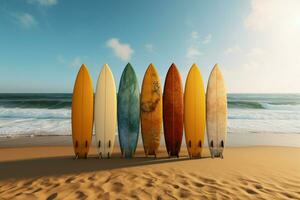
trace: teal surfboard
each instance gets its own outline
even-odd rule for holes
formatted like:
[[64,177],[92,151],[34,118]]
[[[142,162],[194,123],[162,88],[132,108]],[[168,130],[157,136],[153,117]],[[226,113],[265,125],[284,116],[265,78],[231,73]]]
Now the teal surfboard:
[[129,62],[123,71],[119,85],[117,100],[118,129],[118,133],[120,146],[122,154],[122,156],[126,158],[130,158],[134,156],[137,145],[139,132],[140,114],[140,106],[139,89],[137,77],[134,70]]

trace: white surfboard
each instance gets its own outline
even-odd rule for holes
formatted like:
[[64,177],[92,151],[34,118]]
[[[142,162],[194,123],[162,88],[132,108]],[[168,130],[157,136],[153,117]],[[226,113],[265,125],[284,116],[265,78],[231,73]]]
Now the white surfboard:
[[206,117],[207,127],[208,143],[210,151],[212,157],[219,156],[223,158],[223,151],[226,143],[227,129],[227,98],[226,89],[223,76],[217,63],[213,69],[210,75],[207,88],[206,101],[206,107],[207,115]]
[[95,98],[95,109],[94,113],[95,121],[95,127],[96,145],[98,152],[100,158],[108,158],[111,156],[114,146],[116,130],[117,111],[117,107],[116,90],[114,78],[109,66],[105,64],[102,69],[97,82]]

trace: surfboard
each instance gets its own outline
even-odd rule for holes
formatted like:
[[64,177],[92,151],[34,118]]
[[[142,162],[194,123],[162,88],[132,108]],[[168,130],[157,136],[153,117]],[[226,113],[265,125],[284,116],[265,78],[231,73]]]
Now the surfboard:
[[207,127],[208,143],[210,151],[212,157],[219,156],[223,157],[223,152],[225,145],[226,141],[227,129],[227,98],[226,89],[223,76],[217,63],[213,69],[210,75],[207,88],[206,104],[207,114]]
[[93,114],[94,104],[93,89],[92,80],[89,74],[87,67],[83,64],[80,69],[77,76],[74,87],[73,91],[72,102],[72,136],[74,151],[76,158],[87,158],[87,157],[91,143],[92,138],[93,124]]
[[169,156],[175,156],[179,157],[179,154],[181,146],[183,133],[183,93],[182,82],[180,74],[174,62],[170,67],[167,73],[164,86],[163,99],[163,120],[164,134],[167,151]]
[[105,157],[109,159],[113,151],[115,139],[116,131],[117,113],[116,90],[114,78],[109,66],[105,64],[102,69],[97,82],[95,98],[95,131],[96,145],[98,152],[99,158]]
[[199,69],[197,65],[193,64],[188,74],[185,87],[184,100],[184,118],[185,136],[186,140],[187,148],[190,158],[197,157],[201,157],[202,150],[204,145],[205,130],[206,122],[206,117],[205,96],[204,85],[202,77]]
[[135,72],[131,65],[128,63],[125,68],[122,74],[119,86],[117,101],[118,128],[118,133],[120,145],[122,156],[126,158],[130,158],[134,156],[138,140],[139,131],[140,115],[140,98],[138,82]]
[[143,81],[141,93],[141,106],[140,104],[141,112],[141,127],[142,137],[144,149],[146,156],[150,155],[154,155],[156,157],[157,153],[160,143],[161,132],[162,126],[162,99],[160,79],[154,65],[150,64],[147,69],[144,76]]

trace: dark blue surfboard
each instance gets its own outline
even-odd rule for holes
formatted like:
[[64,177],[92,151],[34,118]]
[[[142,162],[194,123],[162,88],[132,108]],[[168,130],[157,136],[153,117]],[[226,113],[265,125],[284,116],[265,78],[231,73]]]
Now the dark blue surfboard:
[[123,71],[119,85],[117,100],[118,129],[118,133],[120,146],[122,154],[126,158],[130,158],[134,156],[137,145],[139,132],[140,114],[140,98],[138,82],[135,72],[129,62]]

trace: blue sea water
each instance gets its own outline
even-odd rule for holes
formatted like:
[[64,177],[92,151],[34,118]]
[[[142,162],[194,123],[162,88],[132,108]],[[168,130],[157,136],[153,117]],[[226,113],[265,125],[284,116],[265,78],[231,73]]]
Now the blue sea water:
[[41,135],[71,135],[71,126],[70,122],[71,112],[71,102],[72,94],[0,94],[0,136],[5,137]]
[[[0,137],[8,137],[34,135],[71,135],[71,125],[70,121],[71,111],[70,112],[72,94],[0,94]],[[295,134],[300,134],[300,94],[228,94],[228,106],[229,110],[228,117],[228,133],[241,133],[245,134],[264,133]]]

